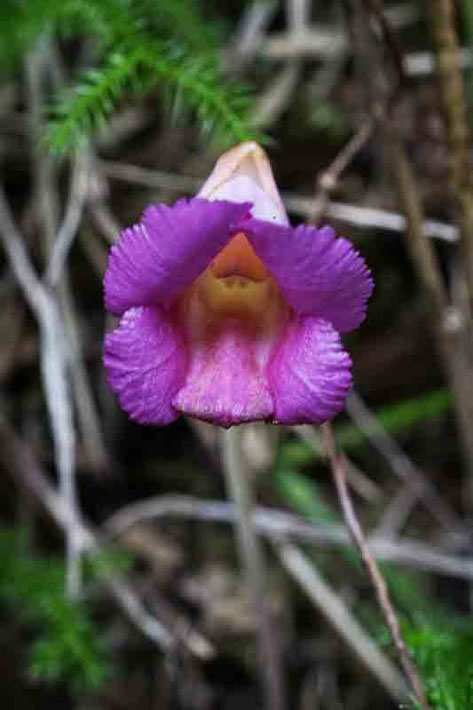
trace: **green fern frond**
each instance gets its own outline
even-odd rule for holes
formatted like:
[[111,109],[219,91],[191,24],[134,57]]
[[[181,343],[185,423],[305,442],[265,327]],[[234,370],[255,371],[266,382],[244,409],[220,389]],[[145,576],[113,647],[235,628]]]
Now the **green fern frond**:
[[23,623],[35,629],[36,636],[29,653],[29,674],[31,678],[47,682],[67,681],[75,691],[97,688],[110,676],[111,667],[99,631],[92,619],[88,608],[84,603],[71,600],[64,595],[65,572],[63,564],[55,560],[31,557],[22,551],[21,541],[17,532],[1,530],[0,535],[0,600],[20,618]]
[[[16,0],[4,0],[0,5],[0,25],[1,31],[0,58],[6,67],[24,56],[40,35],[57,33],[61,36],[84,36],[96,33],[102,43],[111,40],[110,35],[116,36],[125,28],[123,14],[119,12],[113,13],[111,5],[120,6],[120,0],[105,0],[101,8],[99,1],[67,0],[60,2],[56,0],[30,0],[23,2]],[[130,22],[128,21],[128,34],[130,31]],[[108,12],[103,12],[106,7]]]
[[108,58],[106,65],[100,70],[91,70],[82,74],[81,80],[71,89],[64,93],[52,110],[52,117],[49,123],[46,144],[58,154],[70,148],[77,147],[86,140],[89,135],[102,126],[113,111],[117,100],[129,88],[137,82],[138,69],[141,61],[141,53],[139,49],[125,55],[118,51],[111,54]]
[[2,59],[10,61],[21,57],[40,34],[57,32],[61,37],[80,36],[93,36],[100,52],[106,47],[141,36],[149,39],[177,39],[187,45],[189,49],[200,53],[213,51],[212,42],[213,27],[201,21],[198,13],[191,0],[173,0],[169,2],[157,2],[153,0],[60,0],[29,0],[25,3],[18,0],[4,0],[0,5],[0,26],[1,30],[0,55]]
[[470,622],[456,620],[450,616],[449,623],[443,626],[436,624],[424,624],[418,627],[406,626],[403,630],[408,645],[417,663],[421,670],[429,702],[435,710],[462,710],[473,707],[473,633]]
[[200,55],[214,55],[216,42],[219,34],[217,26],[211,22],[202,20],[198,9],[192,0],[173,0],[169,2],[160,2],[156,0],[130,0],[130,11],[134,16],[142,18],[151,36],[157,39],[166,40],[170,37],[186,45],[187,49]]
[[0,5],[1,55],[19,58],[41,33],[63,36],[93,37],[97,68],[80,76],[78,83],[59,99],[52,110],[46,144],[58,153],[78,146],[104,125],[120,101],[127,96],[145,95],[158,85],[162,90],[161,95],[171,96],[170,103],[187,110],[198,122],[202,133],[214,132],[222,144],[253,138],[262,140],[248,125],[248,89],[222,78],[215,48],[214,25],[209,27],[200,17],[192,0],[173,0],[169,2],[149,0],[29,0],[5,0]]
[[142,95],[148,93],[157,83],[166,85],[182,98],[188,108],[194,111],[201,127],[219,131],[224,142],[233,142],[257,137],[250,128],[245,116],[248,105],[247,92],[239,85],[221,82],[217,66],[212,58],[197,58],[187,56],[180,47],[172,43],[147,45],[143,43],[130,49],[126,47],[109,55],[104,66],[98,70],[85,72],[81,81],[71,92],[60,100],[54,110],[47,137],[47,145],[56,152],[60,153],[80,145],[95,131],[103,126],[114,110],[118,101],[127,93]]

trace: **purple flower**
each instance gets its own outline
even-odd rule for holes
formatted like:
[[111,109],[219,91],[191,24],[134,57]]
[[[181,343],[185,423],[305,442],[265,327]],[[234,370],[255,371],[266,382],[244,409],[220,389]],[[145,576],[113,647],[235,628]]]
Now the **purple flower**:
[[334,417],[342,408],[351,385],[351,359],[342,347],[339,332],[355,329],[363,319],[373,283],[364,261],[347,240],[336,237],[331,227],[290,226],[265,153],[254,143],[243,143],[223,155],[195,199],[180,200],[170,207],[160,204],[148,208],[137,225],[124,230],[110,254],[104,281],[106,309],[122,318],[117,328],[106,337],[104,361],[110,386],[131,418],[143,424],[168,424],[182,413],[224,426],[261,419],[286,424],[321,423]]

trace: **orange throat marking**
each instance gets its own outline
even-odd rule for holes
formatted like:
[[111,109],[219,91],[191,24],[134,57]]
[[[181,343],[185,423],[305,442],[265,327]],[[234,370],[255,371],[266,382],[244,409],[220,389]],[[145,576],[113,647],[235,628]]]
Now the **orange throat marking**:
[[263,263],[256,254],[244,233],[238,232],[230,241],[227,245],[217,256],[209,267],[213,275],[218,278],[234,276],[241,276],[254,281],[262,281],[268,279],[270,275]]
[[246,236],[241,232],[232,238],[228,244],[217,256],[209,267],[199,278],[196,283],[199,295],[204,304],[216,315],[243,317],[243,318],[260,316],[268,308],[272,295],[277,287],[263,263],[256,254]]

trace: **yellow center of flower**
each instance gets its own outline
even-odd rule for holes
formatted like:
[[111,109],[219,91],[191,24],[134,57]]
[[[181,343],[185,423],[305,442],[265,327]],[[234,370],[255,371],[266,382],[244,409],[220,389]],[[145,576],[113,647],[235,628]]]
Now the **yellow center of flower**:
[[274,285],[272,278],[263,263],[256,254],[244,233],[238,233],[218,255],[207,270],[202,274],[197,283],[199,296],[208,308],[214,313],[219,315],[240,316],[256,316],[265,311],[269,304]]

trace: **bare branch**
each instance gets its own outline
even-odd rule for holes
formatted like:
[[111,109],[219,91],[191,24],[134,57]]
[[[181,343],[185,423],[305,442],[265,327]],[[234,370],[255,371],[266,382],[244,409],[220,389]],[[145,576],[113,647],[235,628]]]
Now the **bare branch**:
[[[348,482],[355,492],[363,498],[371,502],[379,502],[383,495],[381,487],[377,485],[357,466],[351,460],[347,458],[347,470]],[[315,455],[321,457],[325,455],[323,447],[320,441],[320,437],[314,427],[309,425],[297,425],[290,427],[290,430],[313,450]]]
[[327,208],[331,193],[334,191],[342,174],[360,151],[368,141],[372,135],[375,122],[370,119],[366,119],[328,167],[318,176],[318,187],[314,202],[313,210],[309,220],[311,224],[317,224],[324,214]]
[[88,188],[90,158],[86,150],[76,153],[73,165],[69,196],[64,218],[56,237],[44,279],[52,287],[57,286],[61,277],[62,270],[75,237],[79,228],[86,200]]
[[384,510],[381,519],[372,535],[374,537],[394,537],[400,534],[410,516],[418,502],[418,493],[408,483],[401,485],[399,490],[390,501]]
[[[473,312],[473,190],[472,167],[470,156],[470,140],[465,89],[460,63],[460,55],[461,49],[457,32],[456,4],[451,0],[433,0],[429,5],[429,14],[438,52],[438,69],[443,107],[445,116],[450,158],[449,162],[451,183],[458,208],[460,239],[466,273],[470,304],[470,311]],[[470,493],[473,503],[473,480]]]
[[297,62],[288,62],[268,83],[255,103],[251,113],[251,122],[255,127],[268,128],[278,120],[289,104],[298,83],[301,73],[301,65]]
[[257,0],[245,6],[241,19],[237,28],[231,45],[225,53],[225,65],[228,72],[234,75],[243,73],[245,69],[252,60],[257,52],[264,37],[264,33],[271,21],[277,8],[277,2],[271,0],[267,2],[261,2]]
[[429,710],[429,706],[416,668],[411,658],[403,638],[398,618],[390,597],[386,584],[372,555],[367,541],[356,515],[349,493],[346,480],[346,471],[344,457],[337,449],[330,423],[322,425],[322,433],[334,480],[345,520],[353,541],[359,552],[373,585],[382,611],[396,647],[401,664],[410,682],[419,706],[424,710]]
[[[236,510],[233,504],[184,496],[167,495],[135,502],[122,507],[105,522],[105,530],[112,539],[121,536],[126,529],[147,520],[159,521],[168,517],[182,519],[200,520],[231,524],[236,521]],[[370,537],[369,546],[373,554],[380,559],[397,563],[455,578],[473,580],[473,559],[462,556],[456,557],[412,539],[395,540],[390,537]],[[342,547],[350,545],[350,537],[343,526],[334,524],[311,524],[299,516],[276,509],[256,505],[253,516],[253,523],[255,531],[273,541],[292,540],[321,547]]]
[[[101,171],[109,178],[157,189],[164,189],[193,195],[201,186],[203,179],[183,175],[152,170],[133,165],[101,160],[99,164]],[[325,211],[327,216],[361,228],[375,228],[402,233],[407,229],[407,221],[405,216],[394,212],[368,207],[361,207],[349,204],[337,202],[330,202],[327,206]],[[308,219],[313,213],[316,205],[313,197],[299,195],[292,193],[283,192],[282,195],[285,206],[292,214]],[[422,224],[422,233],[427,237],[437,238],[452,243],[458,240],[458,230],[452,225],[435,220],[425,220]]]
[[243,427],[233,427],[228,430],[221,430],[222,461],[228,497],[234,501],[236,510],[235,531],[241,561],[244,571],[250,599],[256,616],[257,624],[261,674],[267,710],[283,710],[285,705],[284,696],[284,681],[280,648],[276,640],[271,620],[267,584],[264,553],[253,527],[253,514],[254,504],[252,486],[247,468],[244,461],[241,438]]
[[277,553],[282,564],[305,592],[322,614],[335,629],[353,653],[359,662],[368,669],[395,700],[407,702],[409,696],[409,691],[403,677],[387,656],[380,651],[374,642],[347,607],[335,590],[322,578],[314,564],[297,547],[290,543],[284,543],[276,546]]
[[[443,365],[454,395],[454,405],[463,459],[468,481],[466,489],[473,491],[473,430],[471,424],[473,420],[473,375],[470,348],[465,348],[466,341],[465,332],[471,337],[466,319],[457,314],[449,302],[438,258],[423,231],[424,216],[422,202],[411,162],[399,135],[395,121],[395,111],[387,112],[381,123],[394,181],[408,224],[406,244],[428,304],[427,312],[442,360]],[[467,128],[462,122],[461,116],[465,107],[459,106],[450,112],[450,120],[458,123],[458,135],[455,139],[455,185],[460,204],[462,243],[471,245],[464,249],[467,272],[473,274],[473,252],[471,234],[465,237],[465,232],[473,230],[473,199],[470,194],[472,185],[467,166],[468,160],[468,149],[466,145]],[[366,13],[364,22],[359,23],[358,35],[355,39],[355,50],[357,55],[364,55],[373,64],[379,61],[379,52],[369,31],[370,14]],[[386,106],[386,101],[379,83],[384,77],[376,74],[372,80],[372,98],[370,110],[373,115],[379,115],[379,106]],[[444,39],[448,34],[453,51],[455,29],[450,26],[438,29]],[[461,74],[455,77],[456,84],[451,98],[461,100]],[[449,0],[439,0],[436,7],[444,9],[452,6]],[[382,12],[383,5],[382,0],[377,0],[378,12]],[[444,16],[445,23],[451,22],[451,18]],[[363,4],[358,11],[363,12]],[[465,255],[468,250],[472,253]]]
[[[49,482],[46,474],[42,469],[26,443],[19,438],[0,413],[0,454],[2,465],[15,483],[19,483],[29,492],[60,528],[67,531],[74,527],[76,542],[82,551],[97,555],[102,552],[102,544],[77,510],[73,510]],[[167,651],[176,646],[175,638],[164,625],[147,611],[130,584],[123,578],[118,576],[113,570],[107,571],[104,564],[101,569],[101,579],[119,606],[142,633],[162,650]],[[181,634],[181,641],[194,656],[206,660],[213,655],[212,644],[196,630],[188,628],[186,634]]]
[[415,465],[390,434],[385,430],[377,417],[372,413],[358,394],[354,391],[348,398],[346,407],[350,416],[378,452],[385,458],[393,472],[415,493],[425,506],[443,527],[464,536],[467,532],[466,527],[460,518],[444,500],[420,468]]
[[[13,220],[2,188],[0,186],[0,238],[10,262],[11,267],[27,301],[36,317],[40,330],[41,365],[44,389],[54,441],[56,466],[59,474],[62,494],[71,511],[76,512],[76,497],[74,471],[75,465],[75,433],[70,402],[67,360],[64,332],[55,300],[42,285],[35,273],[24,246],[21,236]],[[78,570],[76,564],[68,564],[68,589],[71,594],[76,594],[78,590]],[[72,560],[76,555],[75,531],[71,528],[68,540],[68,555]]]

